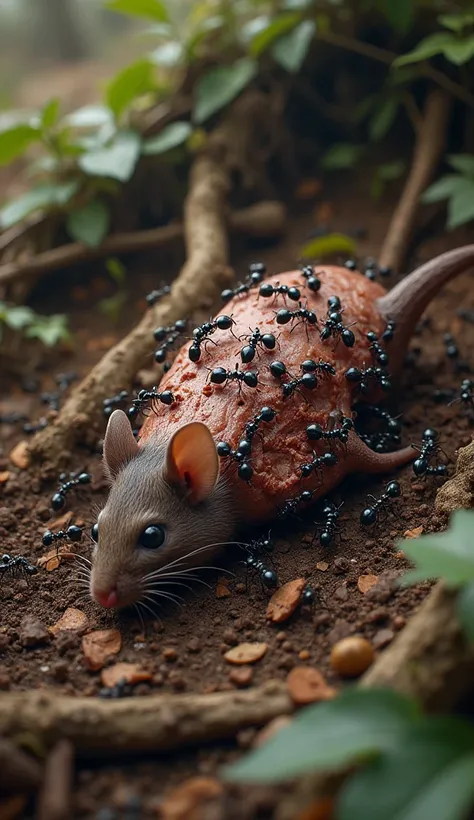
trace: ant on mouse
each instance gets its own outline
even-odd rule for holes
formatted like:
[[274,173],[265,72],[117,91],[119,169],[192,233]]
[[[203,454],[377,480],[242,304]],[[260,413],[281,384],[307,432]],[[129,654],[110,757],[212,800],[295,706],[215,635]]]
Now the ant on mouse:
[[103,415],[107,417],[110,416],[114,409],[125,402],[128,398],[129,394],[127,390],[122,390],[115,396],[104,399],[103,404]]
[[[318,381],[314,372],[315,364],[312,360],[306,360],[299,366],[303,371],[303,376],[296,378],[291,378],[291,380],[282,384],[282,389],[283,399],[290,397],[297,391],[307,400],[305,396],[301,392],[300,388],[305,387],[306,389],[313,390],[317,387]],[[284,375],[289,375],[285,364],[280,361],[273,361],[269,367],[270,371],[275,378],[281,380]]]
[[42,538],[42,542],[43,546],[48,547],[52,545],[55,541],[68,540],[75,543],[80,541],[82,536],[83,530],[82,528],[76,525],[71,525],[65,530],[60,530],[54,533],[50,530],[46,530]]
[[269,533],[267,537],[263,536],[254,540],[244,547],[248,553],[244,562],[246,568],[248,580],[248,571],[251,570],[259,575],[262,589],[270,589],[278,587],[278,576],[274,569],[269,569],[262,559],[264,554],[268,556],[273,551],[274,547]]
[[299,320],[296,324],[293,325],[290,332],[292,332],[299,324],[304,323],[307,334],[308,330],[308,325],[313,326],[317,326],[317,317],[314,311],[310,310],[306,307],[303,307],[301,301],[299,304],[299,308],[295,310],[290,310],[286,308],[282,308],[276,312],[276,321],[278,325],[283,325]]
[[303,504],[311,502],[313,494],[313,491],[305,490],[298,495],[285,501],[283,507],[279,508],[278,513],[278,518],[285,519],[291,515],[295,515],[299,507]]
[[12,556],[6,553],[0,556],[0,576],[8,574],[14,575],[16,572],[22,574],[30,575],[38,573],[38,568],[34,566],[23,556]]
[[319,535],[319,542],[322,547],[326,547],[330,546],[334,539],[338,528],[338,520],[340,516],[340,511],[344,503],[343,501],[338,505],[330,501],[326,501],[322,510],[322,513],[325,519],[322,530]]
[[274,335],[270,333],[264,333],[263,335],[258,327],[253,331],[252,331],[250,336],[240,337],[247,339],[247,344],[241,349],[240,353],[241,359],[244,364],[250,363],[254,359],[258,347],[268,350],[273,350],[276,345],[276,340]]
[[258,384],[258,372],[253,370],[247,371],[243,371],[239,370],[239,365],[237,362],[234,370],[227,370],[223,367],[207,368],[210,373],[209,379],[212,384],[221,385],[231,381],[237,381],[240,394],[242,389],[242,384],[244,384],[248,387],[252,388],[256,388]]
[[301,275],[305,278],[308,289],[314,292],[319,292],[321,285],[320,279],[316,276],[313,266],[309,265],[301,267]]
[[388,321],[386,327],[381,336],[382,341],[390,341],[393,339],[396,326],[396,323],[393,321]]
[[338,458],[335,453],[327,452],[320,456],[313,453],[314,457],[311,462],[306,462],[300,465],[301,475],[302,478],[308,478],[316,469],[321,475],[323,467],[335,466],[338,462]]
[[283,295],[286,302],[286,297],[293,301],[297,302],[300,300],[301,296],[300,290],[295,286],[281,285],[277,284],[275,286],[268,282],[262,284],[259,289],[259,297],[268,298],[272,296]]
[[209,338],[217,329],[222,330],[226,330],[230,329],[232,333],[232,327],[235,323],[231,316],[225,315],[221,315],[215,319],[204,323],[193,330],[193,342],[188,351],[189,359],[193,362],[198,362],[201,356],[201,345],[211,341],[213,344],[217,344],[213,340]]
[[384,368],[380,367],[370,367],[362,369],[355,367],[351,367],[344,374],[347,380],[358,385],[359,391],[363,394],[370,392],[372,386],[370,382],[373,378],[385,392],[391,390],[391,383],[389,379],[388,374]]
[[140,390],[135,399],[133,400],[132,405],[127,412],[128,417],[133,421],[141,412],[143,415],[148,408],[147,406],[150,401],[151,403],[151,408],[156,412],[154,408],[154,402],[158,401],[165,405],[169,406],[175,402],[173,394],[170,390],[159,392],[155,386],[152,390],[148,391],[144,389]]
[[171,292],[171,288],[169,285],[165,285],[162,289],[156,289],[147,294],[145,298],[148,306],[151,307],[155,305],[163,296],[167,295]]
[[413,472],[418,477],[428,475],[443,476],[447,475],[447,467],[445,464],[431,465],[430,460],[437,456],[441,450],[439,443],[439,434],[433,428],[426,428],[422,435],[422,443],[420,448],[414,445],[411,446],[419,450],[420,454],[418,458],[413,462]]
[[63,508],[66,499],[66,495],[74,486],[89,484],[91,480],[91,474],[83,472],[79,474],[71,473],[70,474],[69,480],[66,481],[66,474],[64,473],[60,474],[59,480],[63,482],[59,487],[57,491],[53,496],[51,500],[51,507],[56,512]]
[[272,407],[264,406],[245,426],[244,436],[239,442],[237,450],[232,450],[231,446],[226,442],[218,442],[216,447],[219,457],[230,457],[234,460],[239,463],[238,476],[244,480],[250,481],[253,475],[253,469],[249,463],[253,438],[259,430],[259,427],[262,422],[270,422],[276,418],[276,412]]
[[266,269],[265,263],[260,262],[255,262],[250,264],[249,269],[249,274],[244,283],[240,283],[233,289],[228,288],[222,291],[221,298],[224,303],[228,302],[233,298],[238,295],[248,294],[249,290],[257,286],[262,282]]
[[360,516],[360,523],[364,526],[370,526],[376,523],[380,511],[386,507],[390,499],[393,499],[401,496],[401,490],[399,482],[393,481],[388,483],[383,494],[377,500],[372,496],[368,496],[369,499],[374,500],[372,506],[369,506],[363,510]]
[[[308,439],[312,441],[325,440],[330,442],[335,441],[339,441],[345,444],[348,440],[350,430],[352,430],[354,426],[351,418],[345,417],[341,413],[341,419],[340,426],[325,430],[318,424],[314,423],[307,426],[306,431]],[[330,424],[335,422],[335,417],[330,419]]]
[[156,341],[161,341],[164,343],[155,351],[155,361],[158,363],[164,363],[168,352],[178,338],[186,330],[187,322],[186,318],[185,319],[177,320],[172,326],[167,327],[161,326],[156,329],[153,334]]
[[333,336],[336,340],[336,347],[340,339],[346,347],[352,348],[355,343],[355,336],[353,332],[342,323],[342,315],[343,311],[341,307],[341,303],[338,296],[333,296],[328,299],[328,303],[327,317],[324,325],[320,332],[320,337],[323,342]]
[[372,331],[367,333],[366,339],[370,342],[369,346],[369,350],[370,350],[376,363],[382,367],[386,367],[389,362],[389,356],[380,344],[379,339],[376,333]]
[[326,362],[321,359],[317,362],[308,359],[303,362],[299,367],[305,372],[317,372],[321,375],[325,376],[332,375],[332,376],[336,375],[336,371],[334,367],[328,362]]

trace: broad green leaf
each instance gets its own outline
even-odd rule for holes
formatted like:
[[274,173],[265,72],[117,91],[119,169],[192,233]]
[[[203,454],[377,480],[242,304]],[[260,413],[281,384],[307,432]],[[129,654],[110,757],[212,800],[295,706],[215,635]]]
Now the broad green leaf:
[[133,131],[120,131],[109,145],[101,149],[83,154],[79,157],[78,164],[85,173],[94,176],[101,176],[110,177],[125,183],[130,179],[134,171],[140,154],[141,142],[139,135]]
[[239,33],[239,39],[246,46],[260,34],[266,30],[271,24],[271,18],[267,15],[260,15],[251,19],[242,26]]
[[[410,583],[414,580],[423,580],[441,577],[449,584],[458,585],[474,580],[474,557],[473,540],[474,512],[466,510],[457,510],[452,516],[449,528],[445,531],[440,533],[423,535],[416,539],[407,539],[399,541],[398,545],[415,564],[417,568],[403,577],[402,583]],[[474,190],[470,201],[474,204]]]
[[199,124],[203,122],[234,100],[254,78],[257,72],[257,63],[249,58],[243,58],[230,65],[214,67],[199,79],[195,94],[195,102],[193,116],[194,121]]
[[300,250],[300,254],[303,258],[308,259],[319,258],[335,254],[346,254],[349,256],[355,256],[357,247],[356,242],[351,237],[338,233],[333,233],[325,236],[317,237],[307,242]]
[[66,229],[71,238],[92,247],[96,247],[100,245],[109,230],[110,222],[110,211],[102,201],[96,199],[88,203],[82,207],[71,212],[68,216],[66,223]]
[[304,61],[316,31],[316,23],[312,20],[305,20],[298,25],[288,34],[279,38],[272,48],[272,54],[275,61],[290,73],[297,73],[300,69]]
[[312,4],[314,0],[283,0],[282,7],[285,10],[303,10],[309,8]]
[[35,314],[28,306],[9,306],[3,305],[3,309],[0,314],[0,317],[7,326],[14,330],[20,330],[30,324]]
[[88,105],[74,111],[65,118],[65,122],[72,127],[80,129],[95,129],[113,122],[113,116],[111,111],[108,107],[100,105]]
[[474,642],[474,583],[470,583],[461,589],[458,595],[457,604],[457,608],[458,616],[469,641]]
[[414,50],[395,59],[393,66],[400,66],[428,59],[437,54],[443,53],[446,45],[454,42],[456,38],[449,32],[437,32],[425,38],[418,44]]
[[429,204],[441,201],[465,190],[471,190],[472,181],[460,175],[451,174],[442,177],[426,189],[420,200],[425,204]]
[[439,15],[437,19],[440,24],[454,32],[461,33],[465,27],[470,26],[474,24],[474,14],[470,13],[459,14],[451,14]]
[[153,67],[151,62],[146,59],[141,59],[127,67],[117,74],[109,84],[106,91],[106,100],[108,105],[113,112],[117,119],[133,101],[138,97],[150,91],[153,87]]
[[178,65],[182,62],[184,55],[184,49],[181,43],[177,41],[171,40],[170,41],[159,45],[154,51],[149,54],[149,58],[154,65],[170,68]]
[[361,157],[364,151],[362,146],[349,143],[337,143],[323,155],[320,161],[320,165],[322,169],[327,171],[336,170],[345,170],[354,167]]
[[354,689],[345,691],[334,700],[308,707],[297,714],[289,727],[281,730],[263,746],[221,772],[225,779],[248,782],[272,782],[286,780],[309,771],[326,770],[364,760],[396,746],[399,735],[413,721],[417,719],[418,711],[414,703],[393,691]]
[[458,172],[474,179],[474,155],[462,154],[460,155],[448,155],[447,160],[450,165]]
[[399,97],[389,96],[375,112],[371,118],[369,125],[369,134],[371,141],[375,142],[384,138],[389,131],[395,119],[399,108],[400,102]]
[[456,718],[425,718],[399,732],[393,747],[353,775],[343,788],[340,798],[337,813],[338,820],[418,820],[461,820],[474,793],[474,735],[471,728]]
[[55,98],[46,103],[41,112],[41,125],[44,130],[48,130],[52,128],[57,122],[59,114],[60,100]]
[[167,22],[169,17],[166,5],[159,0],[110,0],[105,6],[110,10],[134,16],[143,17],[160,22]]
[[268,25],[253,37],[250,44],[250,53],[254,56],[258,56],[267,49],[277,40],[282,36],[292,30],[300,22],[301,18],[300,14],[296,12],[288,12],[278,16],[274,20],[270,21]]
[[470,184],[470,188],[456,193],[450,199],[448,205],[448,213],[447,228],[451,230],[474,220],[474,180],[469,180]]
[[385,5],[385,13],[388,20],[395,31],[403,34],[409,31],[413,19],[414,9],[414,0],[386,0]]
[[64,207],[78,191],[79,183],[76,179],[62,183],[41,183],[9,203],[0,210],[0,224],[4,230],[19,222],[36,211]]
[[24,154],[30,145],[40,137],[40,132],[37,128],[25,124],[15,126],[6,130],[0,131],[0,166],[8,164]]
[[451,43],[446,45],[443,50],[444,56],[452,63],[456,65],[462,65],[470,61],[474,56],[474,36],[469,37],[469,38],[461,40],[454,39]]
[[151,138],[143,143],[142,154],[149,155],[159,155],[179,146],[186,142],[192,131],[192,127],[189,122],[179,121],[170,124],[164,128],[162,132],[155,137]]
[[70,335],[67,324],[67,316],[59,314],[48,316],[40,316],[36,315],[33,323],[25,330],[25,335],[30,338],[37,338],[47,346],[51,347],[63,340],[69,339]]

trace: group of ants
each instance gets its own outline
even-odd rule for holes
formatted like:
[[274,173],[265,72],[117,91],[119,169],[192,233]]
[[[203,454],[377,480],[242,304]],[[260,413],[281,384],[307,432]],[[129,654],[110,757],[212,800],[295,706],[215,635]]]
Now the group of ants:
[[[355,343],[355,334],[343,321],[343,309],[339,296],[328,298],[326,317],[320,330],[316,314],[301,302],[301,288],[264,282],[266,268],[262,262],[250,264],[248,277],[233,289],[227,289],[221,293],[223,304],[258,287],[259,299],[282,297],[286,306],[275,311],[277,325],[305,326],[317,326],[323,341],[331,338],[351,349]],[[388,322],[380,338],[373,332],[366,333],[374,363],[362,369],[350,366],[344,377],[356,387],[360,396],[367,395],[375,383],[386,392],[392,388],[388,372],[389,356],[380,342],[390,343],[396,330],[394,322]],[[378,452],[385,452],[400,444],[401,422],[382,407],[362,402],[354,406],[363,427],[356,432],[368,446]],[[314,422],[306,427],[308,441],[327,441],[332,449],[318,457],[313,451],[313,458],[300,466],[301,480],[338,462],[335,447],[346,443],[355,422],[337,410],[330,413],[327,429]],[[273,408],[265,406],[246,423],[242,436],[235,449],[226,441],[217,442],[217,451],[220,458],[236,463],[239,478],[250,483],[254,472],[251,462],[252,440],[261,433],[261,426],[275,421],[277,414]],[[319,379],[334,376],[337,372],[329,362],[308,360],[301,363],[299,375],[289,373],[284,362],[275,359],[269,366],[270,375],[280,383],[284,401],[297,393],[307,402],[303,389],[312,391],[317,387]],[[245,546],[246,554],[244,562],[246,569],[258,575],[262,588],[271,589],[278,586],[278,578],[271,559],[274,546],[269,534],[255,539]],[[442,451],[438,433],[431,427],[423,432],[420,446],[412,445],[420,453],[412,465],[416,477],[447,476],[447,465],[439,462]],[[235,337],[232,316],[223,314],[194,328],[188,354],[191,362],[198,363],[208,343],[216,344],[212,337],[217,330],[228,331]],[[157,402],[170,407],[175,401],[172,391],[140,390],[127,411],[132,424],[141,416],[156,410]],[[167,359],[178,338],[186,332],[188,320],[182,318],[169,327],[158,327],[154,332],[154,339],[161,344],[155,352],[155,361],[164,365],[165,372],[172,366]],[[208,368],[210,383],[220,386],[235,381],[240,392],[244,387],[255,389],[259,383],[257,370],[241,370],[237,363],[233,371],[220,367]],[[360,515],[360,523],[364,526],[375,525],[382,511],[386,511],[391,500],[401,495],[400,483],[394,480],[388,483],[379,498],[369,496],[370,502]],[[273,333],[262,333],[258,327],[238,341],[245,341],[239,353],[242,364],[251,364],[260,350],[274,351],[278,341]],[[337,534],[342,505],[325,498],[322,503],[319,542],[322,547],[330,547]],[[64,507],[67,495],[73,488],[89,484],[92,478],[88,472],[60,474],[58,488],[51,499],[51,507],[56,513]],[[464,378],[458,390],[436,390],[434,397],[437,402],[458,402],[474,410],[474,381]],[[39,571],[25,557],[6,554],[0,557],[0,575],[20,573],[27,577]],[[76,377],[74,373],[63,373],[56,376],[57,392],[40,394],[41,402],[56,411],[60,409],[61,398]],[[84,528],[72,524],[65,530],[44,532],[42,543],[46,548],[64,541],[76,543],[81,540]],[[282,521],[294,515],[312,500],[313,491],[303,490],[298,496],[288,499],[277,512]],[[23,415],[12,413],[0,417],[0,423],[25,422],[23,432],[31,434],[49,424],[45,417],[33,425]],[[455,362],[457,371],[470,370],[469,366],[459,360],[459,352],[452,335],[444,334],[446,357]],[[103,400],[103,416],[108,417],[114,409],[127,403],[130,397],[128,391],[122,390],[117,395]],[[316,293],[322,285],[312,266],[301,267],[305,287]],[[377,274],[386,276],[391,273],[370,260],[366,263],[364,275],[373,281]],[[169,285],[148,294],[146,300],[150,308],[171,291]],[[375,433],[364,430],[365,422],[371,418],[379,420],[384,427]],[[303,592],[302,603],[312,604],[315,592],[308,584]],[[351,259],[344,264],[351,271],[357,271],[357,264]],[[92,540],[98,541],[98,529],[96,523],[91,530]],[[299,306],[289,310],[287,300]],[[464,315],[465,320],[474,321],[474,316]]]

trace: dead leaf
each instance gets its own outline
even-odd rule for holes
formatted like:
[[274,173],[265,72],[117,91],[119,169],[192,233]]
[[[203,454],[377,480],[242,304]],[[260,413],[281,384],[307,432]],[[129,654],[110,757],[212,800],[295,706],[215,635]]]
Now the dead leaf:
[[210,777],[195,776],[189,779],[170,792],[159,805],[159,815],[162,820],[200,820],[204,815],[201,811],[206,803],[220,796],[223,790],[222,784]]
[[0,472],[0,484],[5,484],[8,480],[10,476],[10,472],[8,471],[4,471]]
[[290,672],[287,678],[287,683],[290,695],[295,704],[300,706],[315,702],[331,699],[336,696],[336,690],[328,685],[323,676],[317,669],[311,667],[299,666],[293,668]]
[[293,613],[300,602],[302,593],[306,585],[306,579],[302,578],[288,582],[278,589],[273,595],[268,604],[265,617],[275,623],[279,623],[287,620]]
[[28,450],[28,443],[26,440],[22,440],[12,449],[9,455],[10,461],[17,467],[22,470],[27,469],[30,463],[30,458]]
[[316,564],[316,567],[319,571],[326,572],[329,566],[330,565],[326,562],[322,561]]
[[223,598],[231,596],[231,591],[229,588],[229,580],[226,576],[217,578],[216,597],[219,598]]
[[378,576],[370,574],[366,575],[361,575],[358,580],[357,584],[358,588],[361,593],[365,594],[376,584],[378,580]]
[[70,548],[65,545],[58,548],[54,548],[39,558],[37,564],[40,568],[44,568],[49,572],[56,570],[64,560],[75,560],[74,555],[70,552]]
[[309,178],[301,181],[297,186],[294,195],[297,200],[304,201],[312,199],[322,192],[322,186],[323,188],[321,180],[313,178]]
[[62,529],[67,529],[71,522],[73,517],[73,511],[68,511],[52,521],[48,523],[47,528],[52,531],[56,532]]
[[109,658],[115,655],[120,651],[122,642],[121,635],[118,630],[98,630],[86,634],[82,639],[82,649],[88,668],[93,671],[97,671],[103,667]]
[[403,534],[404,537],[410,539],[415,539],[419,537],[423,532],[425,527],[421,526],[417,527],[406,531]]
[[82,611],[73,607],[71,608],[67,608],[62,616],[53,626],[49,627],[49,632],[54,635],[56,635],[60,632],[76,632],[80,634],[84,633],[87,629],[89,625],[89,621],[87,615]]
[[106,668],[101,671],[101,683],[108,688],[114,686],[124,679],[127,684],[136,684],[140,682],[152,680],[152,674],[146,671],[138,664],[122,662]]
[[265,643],[243,643],[233,647],[224,654],[225,659],[230,663],[236,665],[241,665],[249,663],[253,663],[261,659],[266,653],[268,649],[268,645]]

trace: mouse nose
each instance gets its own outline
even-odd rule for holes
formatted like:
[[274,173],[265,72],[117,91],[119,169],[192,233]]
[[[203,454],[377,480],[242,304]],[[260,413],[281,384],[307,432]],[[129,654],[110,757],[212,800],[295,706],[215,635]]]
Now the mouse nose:
[[117,593],[115,589],[109,590],[107,591],[94,589],[92,594],[94,599],[102,606],[105,608],[114,608],[117,604]]

